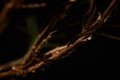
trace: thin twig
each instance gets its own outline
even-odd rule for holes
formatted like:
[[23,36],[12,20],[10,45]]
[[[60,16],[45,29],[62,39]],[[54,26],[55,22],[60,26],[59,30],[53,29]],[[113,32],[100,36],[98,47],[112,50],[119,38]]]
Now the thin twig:
[[120,40],[120,37],[116,37],[105,33],[97,33],[97,35],[104,36],[108,38],[115,39],[116,40]]
[[43,3],[39,3],[38,5],[38,3],[34,4],[22,4],[21,6],[17,7],[17,9],[20,8],[38,8],[45,7],[47,5],[44,1]]

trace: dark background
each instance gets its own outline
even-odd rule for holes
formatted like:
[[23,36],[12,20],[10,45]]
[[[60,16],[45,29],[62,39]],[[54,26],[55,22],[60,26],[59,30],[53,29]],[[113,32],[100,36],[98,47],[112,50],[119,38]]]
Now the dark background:
[[[80,44],[72,53],[70,56],[60,60],[56,61],[51,65],[47,67],[45,71],[41,72],[39,69],[33,74],[28,74],[30,75],[24,78],[26,80],[35,80],[36,78],[39,79],[57,79],[53,76],[59,77],[57,78],[65,79],[62,77],[66,77],[66,78],[70,77],[70,75],[74,74],[79,74],[82,69],[81,66],[84,64],[111,64],[115,63],[117,64],[119,63],[119,59],[118,56],[120,52],[120,41],[101,36],[93,36],[93,40],[90,41],[84,44]],[[46,25],[46,22],[50,20],[52,18],[47,15],[50,15],[54,10],[59,11],[63,9],[61,7],[59,10],[58,6],[66,2],[68,0],[56,0],[52,1],[48,0],[48,6],[44,8],[30,9],[13,10],[10,14],[11,17],[10,18],[9,25],[0,36],[0,64],[2,64],[15,59],[22,57],[27,50],[28,48],[28,44],[29,36],[15,27],[16,24],[21,24],[25,26],[25,18],[30,15],[33,15],[37,17],[38,24],[40,27]],[[118,5],[109,19],[105,24],[103,24],[102,28],[97,31],[103,32],[120,37],[120,14],[119,16],[120,5]],[[88,7],[88,4],[87,4],[80,6],[74,7],[76,6],[75,5],[79,5],[79,3],[82,1],[78,1],[78,4],[77,3],[74,5],[73,5],[74,8],[72,9],[68,12],[69,14],[67,18],[60,22],[56,28],[60,28],[62,26],[69,25],[69,24],[78,22],[83,19],[83,15]],[[70,28],[70,30],[66,30],[66,32],[65,34],[66,38],[64,39],[59,39],[60,42],[57,43],[64,44],[69,39],[71,39],[70,35],[73,35],[73,37],[75,33],[79,31],[77,27],[77,31],[75,28]],[[101,4],[106,6],[106,5],[108,2],[108,0],[105,0],[107,2],[104,2],[104,0],[103,0],[97,1],[97,4],[98,10],[102,12],[104,8]],[[40,0],[28,0],[30,4],[31,3],[38,3],[39,1]],[[76,78],[80,76],[75,76]],[[69,75],[68,77],[67,74],[69,74]],[[78,25],[77,25],[75,26],[80,26]],[[88,65],[86,66],[91,66],[89,65]],[[19,78],[20,80],[22,79],[20,78]],[[50,74],[50,78],[49,76]]]

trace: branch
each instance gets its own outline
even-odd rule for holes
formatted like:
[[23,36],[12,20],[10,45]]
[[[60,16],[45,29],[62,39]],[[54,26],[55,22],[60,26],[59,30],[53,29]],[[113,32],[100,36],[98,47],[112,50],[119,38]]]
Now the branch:
[[34,4],[22,4],[21,6],[17,7],[17,9],[21,8],[25,8],[23,9],[28,8],[38,8],[45,7],[47,4],[44,2],[42,3],[36,4],[38,3]]
[[[97,13],[98,15],[95,21],[92,20],[94,15],[92,15],[96,13],[96,10],[94,13],[94,10],[90,10],[90,17],[86,20],[90,21],[85,23],[85,25],[87,25],[87,26],[83,26],[83,29],[82,32],[79,33],[79,37],[78,35],[76,39],[73,43],[62,45],[64,46],[57,47],[43,54],[42,53],[39,57],[38,55],[45,44],[52,36],[55,33],[61,30],[55,30],[55,31],[50,28],[52,28],[60,21],[63,19],[66,12],[67,11],[70,9],[71,4],[65,6],[65,11],[61,12],[62,13],[57,13],[53,18],[51,22],[49,23],[48,24],[44,29],[39,35],[36,41],[33,45],[32,47],[26,54],[23,58],[24,58],[22,62],[19,62],[21,63],[17,65],[15,64],[16,65],[11,65],[10,69],[6,71],[1,72],[0,74],[0,78],[3,78],[11,76],[19,76],[23,75],[23,76],[28,74],[29,73],[34,73],[38,68],[41,69],[43,68],[41,67],[48,66],[46,65],[50,64],[56,60],[57,60],[67,55],[72,51],[80,44],[82,44],[90,40],[92,40],[92,36],[101,26],[110,16],[113,10],[113,9],[116,5],[116,2],[119,0],[112,0],[110,4],[107,9],[102,13],[104,14],[99,14]],[[84,28],[84,27],[88,27],[89,28],[85,28],[87,30],[84,30]],[[1,71],[2,69],[0,65]],[[3,67],[6,65],[1,66]],[[75,0],[70,0],[73,1]],[[47,35],[46,37],[45,34]],[[92,3],[91,5],[93,5]],[[44,39],[44,35],[45,37]],[[92,19],[89,19],[90,18]]]
[[0,14],[0,32],[2,32],[6,27],[8,23],[8,18],[9,16],[8,15],[11,10],[17,7],[22,4],[23,0],[11,0],[10,2],[6,4]]
[[[66,14],[67,10],[69,10],[71,5],[72,4],[69,4],[65,6],[65,11],[62,12],[64,13],[56,13],[55,15],[49,24],[45,27],[43,31],[39,34],[37,39],[30,50],[26,53],[24,57],[15,61],[13,61],[4,65],[0,66],[1,71],[5,70],[6,69],[13,68],[11,67],[19,65],[19,68],[24,68],[33,62],[32,59],[33,61],[32,57],[33,59],[33,55],[38,55],[38,54],[43,47],[45,43],[46,43],[53,33],[54,33],[57,31],[54,32],[54,31],[50,33],[49,34],[46,38],[42,40],[42,39],[45,34],[48,33],[48,32],[53,26],[54,28],[54,24],[55,26],[59,21],[63,19],[65,14]],[[41,40],[43,41],[41,43],[40,40]],[[7,67],[3,67],[6,66],[7,65]],[[72,2],[73,4],[73,1]]]

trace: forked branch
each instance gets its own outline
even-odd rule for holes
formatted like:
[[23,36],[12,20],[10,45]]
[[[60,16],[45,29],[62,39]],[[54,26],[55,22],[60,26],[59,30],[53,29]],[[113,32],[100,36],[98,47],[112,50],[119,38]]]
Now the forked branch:
[[[57,23],[63,19],[66,12],[66,11],[70,9],[70,6],[73,4],[69,4],[65,6],[65,11],[61,12],[62,13],[57,13],[53,18],[51,22],[49,23],[48,24],[44,29],[39,35],[38,38],[35,43],[32,47],[26,54],[23,58],[19,59],[19,62],[16,61],[16,64],[14,61],[14,64],[10,65],[10,63],[6,64],[9,65],[9,69],[4,67],[7,65],[4,65],[0,66],[1,73],[0,74],[0,78],[3,78],[11,76],[18,76],[25,75],[29,73],[35,72],[38,68],[40,69],[55,61],[67,55],[76,48],[79,44],[83,44],[83,43],[88,41],[92,39],[92,35],[100,28],[102,24],[106,22],[106,20],[110,17],[113,10],[116,6],[116,2],[117,3],[120,1],[118,0],[112,0],[111,2],[103,13],[101,13],[97,12],[96,7],[94,4],[94,0],[91,0],[90,9],[87,14],[88,17],[86,19],[83,25],[83,29],[78,35],[76,40],[68,45],[67,42],[65,45],[58,47],[55,48],[41,55],[39,51],[41,51],[45,44],[49,39],[53,37],[56,32],[59,32],[59,28],[58,30],[53,30],[49,31],[50,28],[54,27]],[[43,38],[44,34],[45,34],[48,33],[46,37],[45,35],[45,38]],[[95,20],[93,20],[94,16],[97,17]],[[77,1],[75,0],[69,0],[75,2]],[[36,62],[36,64],[32,64],[35,62]],[[5,71],[3,71],[7,69],[9,70]],[[40,54],[40,56],[38,56],[39,54]],[[95,14],[97,13],[98,15]]]

